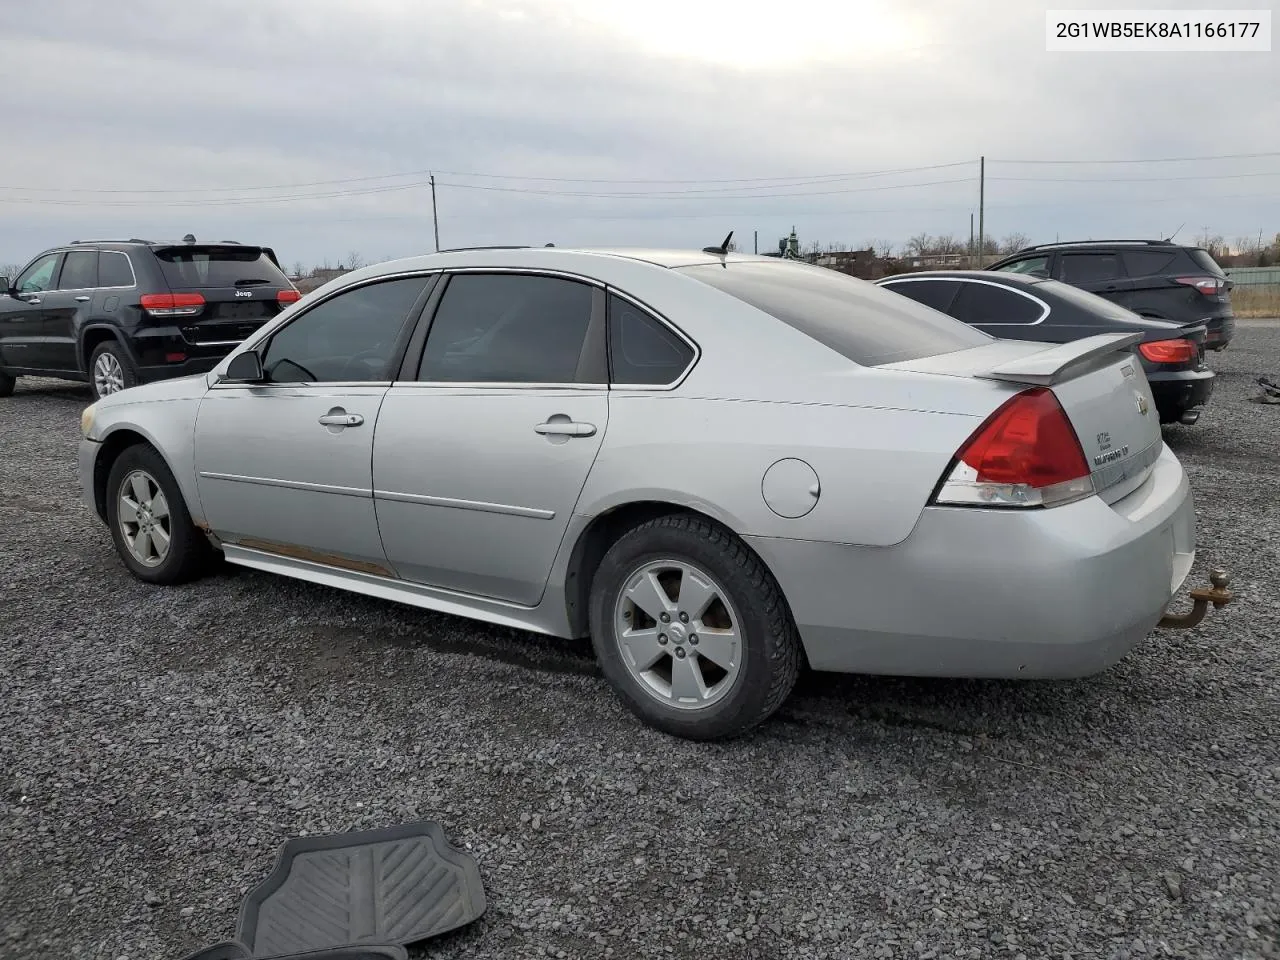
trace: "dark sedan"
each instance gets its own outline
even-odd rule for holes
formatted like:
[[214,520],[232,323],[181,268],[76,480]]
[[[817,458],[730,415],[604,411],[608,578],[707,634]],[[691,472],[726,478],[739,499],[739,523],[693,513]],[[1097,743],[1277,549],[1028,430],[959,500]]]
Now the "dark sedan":
[[880,285],[947,314],[999,338],[1062,343],[1101,333],[1142,332],[1145,339],[1134,348],[1150,383],[1161,422],[1195,423],[1214,388],[1214,374],[1205,364],[1206,327],[1201,323],[1184,325],[1143,317],[1096,295],[1055,280],[1023,274],[955,270],[926,272],[892,276],[876,282]]

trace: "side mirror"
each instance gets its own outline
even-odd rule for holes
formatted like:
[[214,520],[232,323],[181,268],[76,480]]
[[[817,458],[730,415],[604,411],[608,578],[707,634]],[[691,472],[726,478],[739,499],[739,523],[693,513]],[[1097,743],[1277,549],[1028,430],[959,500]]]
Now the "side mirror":
[[11,294],[12,290],[9,277],[0,277],[0,291],[2,291],[6,294]]
[[258,353],[254,351],[247,351],[236,356],[232,359],[222,379],[226,382],[258,383],[264,381],[264,374],[261,359]]

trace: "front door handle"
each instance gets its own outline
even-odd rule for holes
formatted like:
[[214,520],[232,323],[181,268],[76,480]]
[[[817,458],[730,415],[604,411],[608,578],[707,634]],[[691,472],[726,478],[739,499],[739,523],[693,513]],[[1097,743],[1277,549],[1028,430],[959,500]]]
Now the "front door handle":
[[361,425],[364,421],[364,417],[358,414],[334,413],[331,412],[319,418],[319,423],[326,426],[347,427],[352,427]]
[[74,298],[76,302],[88,302],[92,299],[90,296],[80,295]]
[[42,302],[41,298],[36,296],[29,296],[20,298],[24,302],[28,304],[37,305]]
[[570,421],[548,421],[534,426],[535,432],[544,435],[548,435],[572,437],[588,437],[594,435],[596,428],[594,424]]

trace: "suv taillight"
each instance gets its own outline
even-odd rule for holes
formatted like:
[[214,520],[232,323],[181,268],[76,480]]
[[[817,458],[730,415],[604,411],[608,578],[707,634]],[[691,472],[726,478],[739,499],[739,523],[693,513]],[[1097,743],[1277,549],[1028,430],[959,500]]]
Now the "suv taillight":
[[182,293],[178,294],[146,294],[141,296],[140,304],[145,311],[153,317],[175,317],[192,316],[200,313],[205,305],[205,298],[200,293]]
[[1218,278],[1201,276],[1174,277],[1177,283],[1193,287],[1202,294],[1208,296],[1215,296],[1223,292],[1226,287],[1226,281]]
[[279,304],[283,305],[296,302],[301,299],[302,294],[296,290],[282,290],[277,293],[276,298]]
[[961,447],[934,498],[936,504],[999,507],[1047,507],[1066,503],[1092,495],[1094,488],[1090,470],[1077,435],[1055,395],[1048,388],[1038,387],[1021,392],[1008,400],[989,417]]
[[1157,363],[1184,363],[1196,360],[1198,356],[1198,348],[1193,342],[1183,339],[1171,339],[1141,343],[1138,348],[1143,357],[1150,361]]

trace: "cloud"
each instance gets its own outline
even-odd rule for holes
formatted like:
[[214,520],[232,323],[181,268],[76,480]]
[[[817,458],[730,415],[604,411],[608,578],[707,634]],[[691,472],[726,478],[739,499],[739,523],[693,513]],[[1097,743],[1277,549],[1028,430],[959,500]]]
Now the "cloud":
[[[759,229],[765,248],[795,224],[804,241],[903,240],[917,232],[964,234],[977,203],[977,157],[987,156],[987,225],[993,234],[1018,230],[1037,238],[1165,233],[1183,222],[1227,235],[1273,232],[1280,219],[1280,178],[1271,159],[1138,165],[1025,165],[1010,160],[1187,157],[1280,151],[1280,109],[1273,97],[1273,55],[1045,53],[1044,3],[992,0],[747,5],[710,0],[473,0],[469,2],[234,0],[198,7],[146,1],[120,4],[48,0],[4,56],[22,148],[5,150],[0,184],[7,228],[0,236],[0,261],[24,260],[44,247],[83,235],[215,236],[272,243],[286,260],[337,259],[353,248],[372,258],[430,250],[430,201],[425,172],[435,171],[444,245],[497,242],[704,245],[733,227],[741,238]],[[799,178],[961,164],[806,185]],[[709,182],[769,176],[776,185]],[[659,196],[583,196],[631,191]]]

